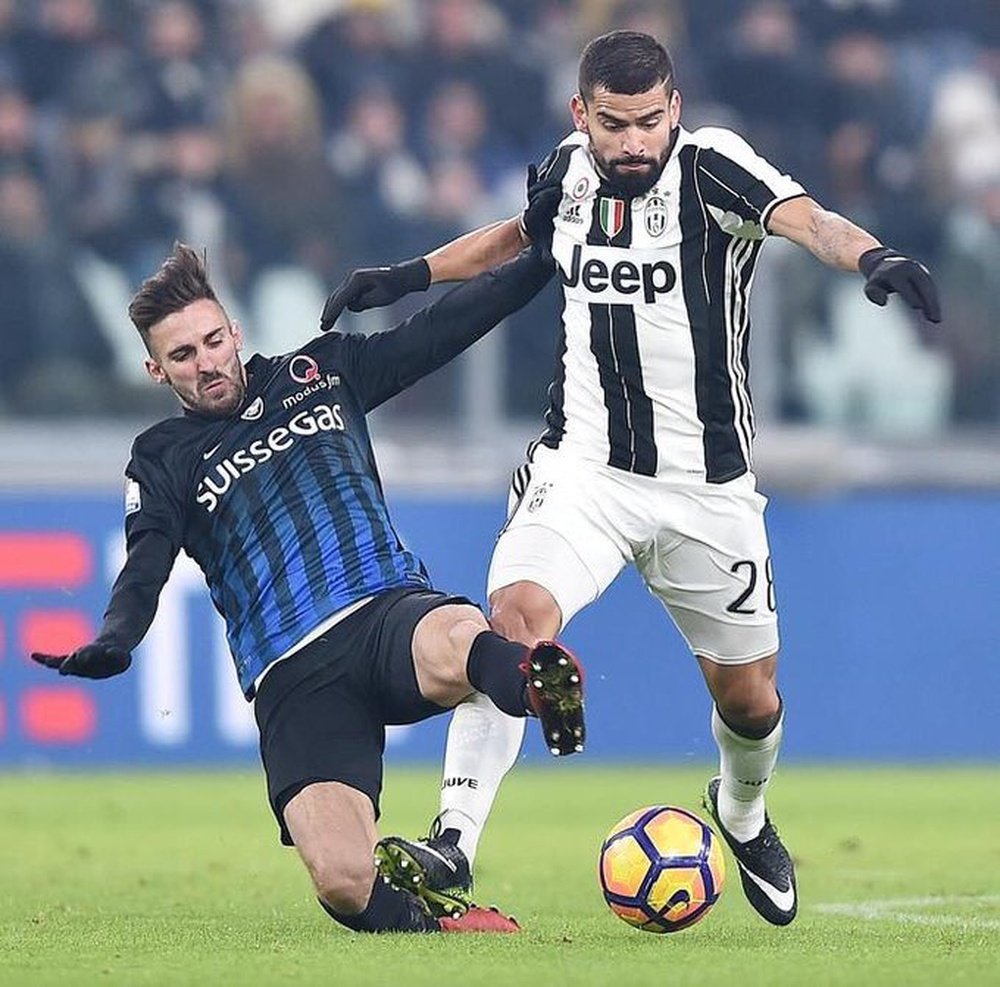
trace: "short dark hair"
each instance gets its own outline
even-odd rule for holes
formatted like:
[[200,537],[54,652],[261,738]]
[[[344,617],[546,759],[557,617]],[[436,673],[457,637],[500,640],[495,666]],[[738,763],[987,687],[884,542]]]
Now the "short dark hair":
[[190,246],[180,242],[175,242],[172,253],[163,263],[157,272],[144,281],[129,304],[128,313],[131,320],[148,346],[150,328],[172,314],[199,300],[217,301],[216,295],[208,280],[205,258]]
[[666,48],[650,35],[634,31],[618,30],[600,36],[590,41],[582,52],[579,65],[578,92],[586,102],[598,86],[602,86],[609,92],[631,95],[646,92],[662,82],[673,85],[674,69],[672,60]]

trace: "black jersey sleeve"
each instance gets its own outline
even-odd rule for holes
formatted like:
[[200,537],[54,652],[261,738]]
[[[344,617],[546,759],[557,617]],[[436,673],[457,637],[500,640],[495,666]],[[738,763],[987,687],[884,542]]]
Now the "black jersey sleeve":
[[367,336],[342,336],[344,360],[348,361],[352,382],[367,412],[448,362],[479,339],[506,317],[526,304],[547,284],[554,272],[552,262],[536,249],[529,249],[505,264],[459,285],[394,328]]
[[133,539],[145,531],[156,530],[170,541],[176,554],[183,542],[184,513],[183,498],[180,489],[183,478],[176,475],[177,468],[168,439],[153,432],[141,435],[133,447],[131,458],[126,468],[125,515],[125,528],[127,541],[130,547]]
[[116,581],[97,642],[130,651],[141,641],[155,616],[159,595],[168,578],[183,541],[184,514],[179,489],[181,479],[170,472],[176,467],[168,437],[154,429],[137,438],[126,470],[125,505],[126,562]]
[[130,536],[126,561],[114,585],[110,601],[96,642],[131,652],[144,637],[156,613],[159,595],[169,576],[177,553],[169,539],[162,533],[153,529],[144,529]]

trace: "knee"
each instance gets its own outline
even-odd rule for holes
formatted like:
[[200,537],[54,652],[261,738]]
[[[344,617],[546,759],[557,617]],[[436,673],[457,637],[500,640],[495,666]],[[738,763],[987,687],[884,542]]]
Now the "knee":
[[731,682],[716,690],[715,701],[721,715],[727,723],[740,732],[758,733],[769,730],[777,721],[780,708],[780,699],[772,677],[756,677],[741,681]]
[[318,863],[310,868],[311,874],[317,895],[334,911],[343,914],[356,914],[364,910],[369,901],[375,877],[374,865],[372,861],[359,858],[348,861],[337,859],[332,859]]
[[540,641],[552,638],[558,633],[561,625],[561,616],[558,605],[547,590],[529,583],[520,583],[497,591],[491,597],[490,624],[496,632],[511,640],[532,647]]

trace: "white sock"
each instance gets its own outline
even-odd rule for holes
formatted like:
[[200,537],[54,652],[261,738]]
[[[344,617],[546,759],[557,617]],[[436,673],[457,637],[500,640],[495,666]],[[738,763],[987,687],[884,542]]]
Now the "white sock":
[[457,706],[452,715],[446,742],[438,824],[441,830],[452,828],[459,830],[458,845],[468,859],[471,868],[475,858],[480,837],[496,797],[501,781],[516,761],[524,737],[525,720],[507,715],[498,709],[487,696],[476,692],[473,698]]
[[728,727],[713,704],[712,731],[719,748],[721,781],[718,794],[719,815],[727,830],[740,842],[745,842],[757,836],[763,827],[765,816],[765,794],[777,760],[783,728],[784,712],[769,734],[759,739],[745,738]]

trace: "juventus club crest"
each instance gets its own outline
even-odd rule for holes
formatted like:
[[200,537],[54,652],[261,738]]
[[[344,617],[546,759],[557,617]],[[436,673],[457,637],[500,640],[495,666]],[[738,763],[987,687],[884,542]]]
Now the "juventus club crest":
[[622,199],[607,197],[601,197],[599,204],[599,219],[602,230],[608,238],[612,239],[620,233],[624,226],[625,218],[625,203]]
[[551,483],[542,483],[534,490],[526,508],[529,513],[533,513],[540,509],[544,503],[547,493],[551,487]]
[[666,225],[666,204],[664,198],[656,193],[648,197],[644,211],[644,220],[647,233],[652,237],[656,237],[663,233]]

